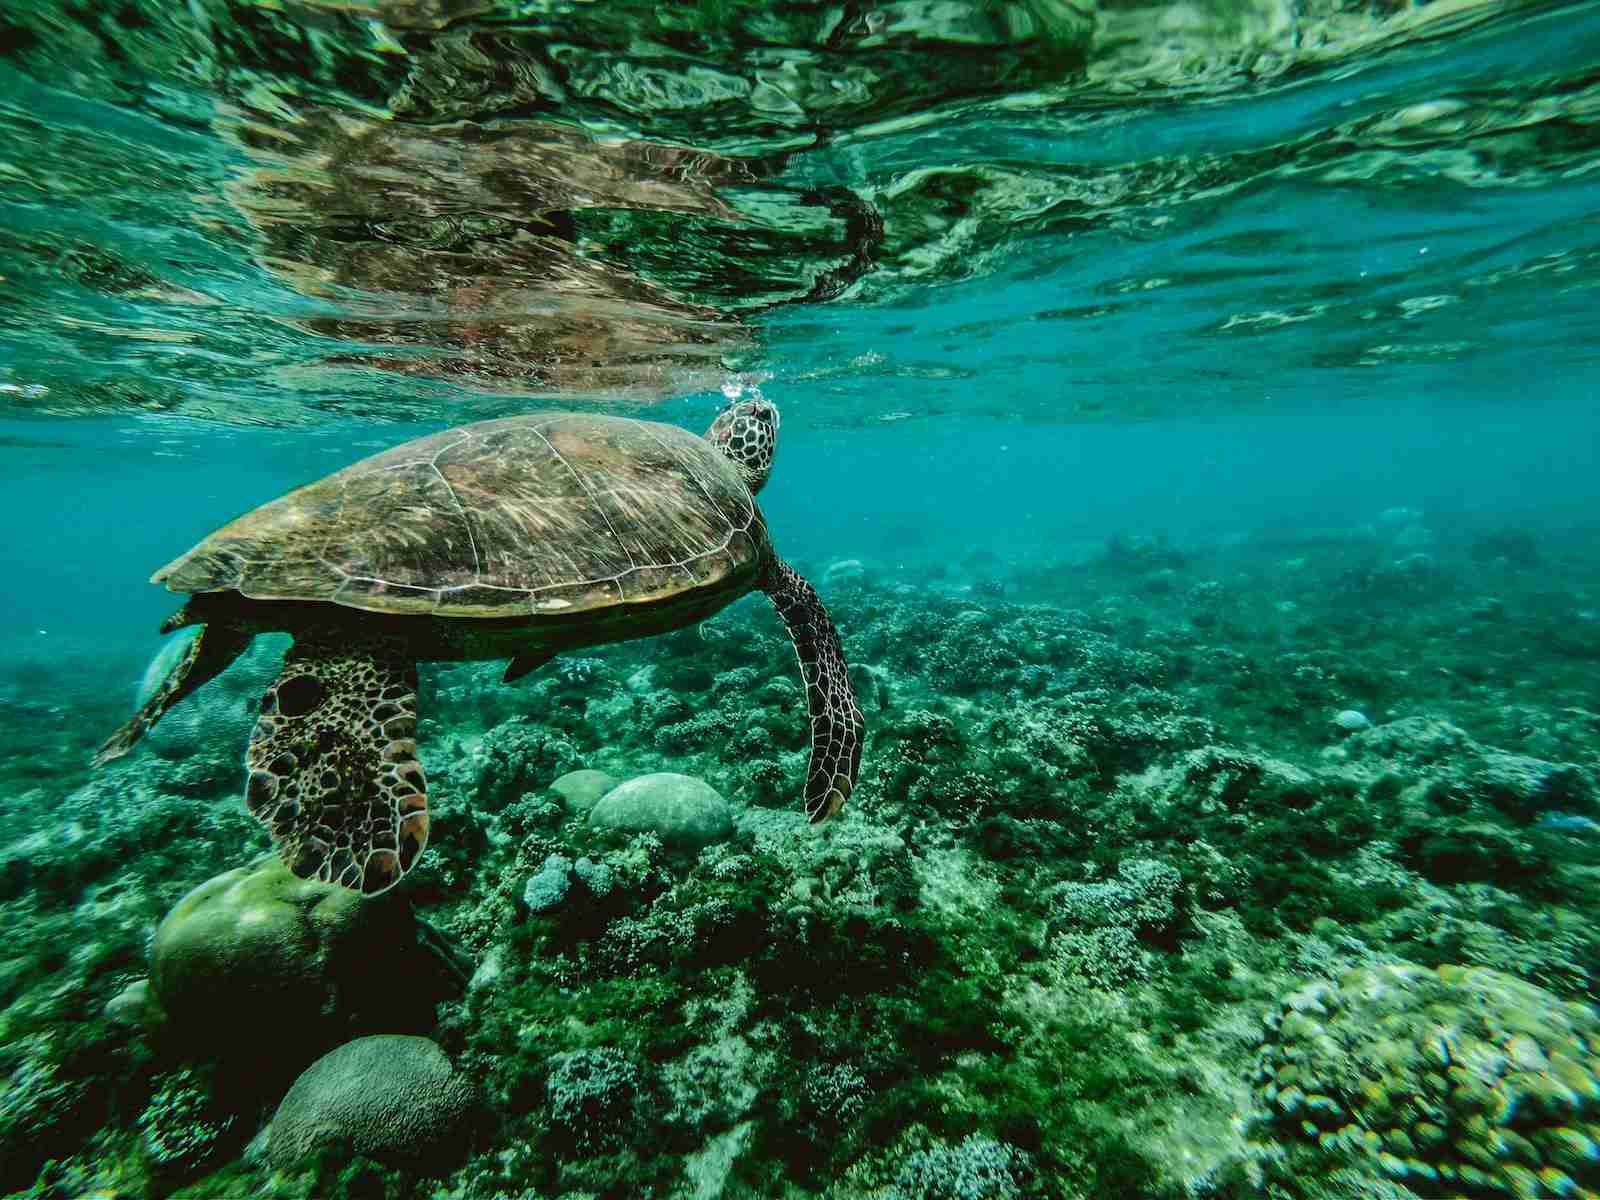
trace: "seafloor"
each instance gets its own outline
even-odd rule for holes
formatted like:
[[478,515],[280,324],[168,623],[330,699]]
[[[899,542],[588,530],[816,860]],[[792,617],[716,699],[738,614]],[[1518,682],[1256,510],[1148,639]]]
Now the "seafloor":
[[[1088,562],[804,563],[843,631],[869,721],[862,782],[841,818],[818,831],[803,825],[798,802],[807,726],[791,646],[759,596],[681,635],[565,659],[514,686],[499,684],[500,663],[424,671],[421,734],[435,820],[427,858],[398,891],[368,905],[288,879],[238,797],[250,712],[282,646],[266,645],[169,717],[135,755],[91,778],[84,764],[133,697],[61,706],[52,681],[103,668],[89,659],[7,664],[0,703],[9,751],[0,762],[0,1069],[0,1190],[52,1200],[122,1197],[506,1200],[595,1197],[923,1198],[1577,1196],[1600,1192],[1600,1022],[1581,1004],[1600,966],[1596,870],[1600,565],[1594,540],[1388,514],[1362,529],[1198,548],[1121,537]],[[585,815],[604,785],[577,768],[625,779],[663,770],[698,776],[726,798],[644,799],[603,829]],[[360,1042],[302,1076],[327,1051],[371,1034],[430,1037]]]

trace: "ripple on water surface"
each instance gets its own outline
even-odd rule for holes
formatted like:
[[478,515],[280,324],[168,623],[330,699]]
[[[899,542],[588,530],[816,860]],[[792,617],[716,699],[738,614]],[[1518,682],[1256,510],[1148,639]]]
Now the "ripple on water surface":
[[729,371],[766,371],[803,390],[819,420],[850,423],[904,410],[1092,418],[1235,409],[1311,393],[1352,402],[1381,388],[1416,395],[1470,362],[1482,381],[1584,364],[1595,330],[1595,53],[1600,14],[1589,5],[1497,2],[1086,4],[1028,3],[832,6],[430,3],[11,7],[0,30],[0,267],[8,316],[0,401],[15,413],[166,412],[248,423],[301,424],[343,414],[400,420],[499,415],[543,396],[626,409],[714,390]]

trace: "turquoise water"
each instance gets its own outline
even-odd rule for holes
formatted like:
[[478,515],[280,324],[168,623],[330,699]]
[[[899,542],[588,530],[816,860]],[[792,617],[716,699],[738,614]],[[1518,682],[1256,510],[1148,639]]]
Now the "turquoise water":
[[[34,1197],[711,1198],[1600,1196],[1600,882],[1600,355],[1600,9],[1591,3],[1254,1],[657,6],[452,0],[76,5],[24,2],[0,11],[0,562],[0,922],[0,1193]],[[433,833],[413,874],[374,901],[290,877],[243,801],[244,751],[285,642],[266,638],[112,765],[89,760],[176,659],[156,630],[180,601],[148,577],[229,519],[369,454],[470,421],[557,409],[707,428],[728,402],[761,396],[783,413],[775,470],[759,497],[777,550],[815,585],[840,634],[866,724],[860,781],[837,819],[803,825],[808,723],[789,638],[761,595],[743,597],[697,629],[574,650],[520,683],[500,684],[501,663],[422,664],[416,698]],[[576,769],[622,784],[668,771],[701,780],[694,802],[645,791],[626,820],[588,815]]]

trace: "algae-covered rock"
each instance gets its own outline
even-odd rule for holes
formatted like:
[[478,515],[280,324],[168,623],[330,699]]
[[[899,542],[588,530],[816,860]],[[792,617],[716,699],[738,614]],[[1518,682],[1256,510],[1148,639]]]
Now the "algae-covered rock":
[[547,856],[541,870],[529,878],[523,892],[523,902],[528,911],[535,914],[547,912],[559,906],[570,890],[573,865],[571,860],[562,855],[552,854]]
[[577,1149],[594,1152],[614,1147],[633,1121],[640,1089],[639,1070],[619,1051],[608,1046],[563,1053],[552,1058],[546,1084],[546,1098],[551,1125],[565,1142]]
[[1466,732],[1457,726],[1442,720],[1420,716],[1402,718],[1359,731],[1350,738],[1348,744],[1352,753],[1371,754],[1398,765],[1423,766],[1449,761],[1473,750],[1476,746]]
[[435,1042],[419,1036],[377,1035],[352,1040],[321,1057],[300,1075],[283,1098],[270,1125],[267,1154],[274,1167],[292,1167],[322,1150],[361,1155],[385,1163],[427,1170],[446,1168],[463,1148],[476,1091]]
[[1432,881],[1442,883],[1473,881],[1493,882],[1505,885],[1532,878],[1548,868],[1548,862],[1530,842],[1513,831],[1490,822],[1458,821],[1438,821],[1405,830],[1399,841],[1403,861]]
[[1286,998],[1260,1053],[1256,1078],[1259,1106],[1253,1128],[1263,1172],[1284,1195],[1319,1196],[1318,1179],[1360,1172],[1391,1195],[1575,1196],[1600,1186],[1600,1019],[1592,1009],[1490,968],[1449,966],[1431,970],[1405,962],[1354,968],[1338,979],[1312,983]]
[[[386,898],[372,901],[341,887],[297,878],[276,858],[213,877],[181,898],[158,926],[150,950],[151,986],[170,1034],[186,1051],[226,1058],[278,1055],[284,1047],[306,1046],[310,1053],[354,1011],[382,1009],[390,1020],[397,1019],[394,979],[415,940],[414,918],[405,902]],[[398,1002],[401,1009],[426,987],[408,989]]]
[[102,1011],[104,1017],[113,1024],[136,1029],[148,1029],[157,1026],[164,1018],[165,1014],[151,989],[149,980],[145,978],[132,982],[107,1001]]
[[1509,817],[1520,822],[1529,822],[1546,812],[1558,810],[1582,812],[1594,810],[1591,784],[1586,773],[1575,764],[1547,762],[1533,757],[1487,750],[1467,775],[1466,788]]
[[634,833],[654,832],[668,845],[684,847],[703,846],[731,836],[734,822],[729,805],[715,789],[699,779],[675,773],[657,773],[634,778],[609,791],[589,812],[590,825]]
[[566,773],[555,780],[550,786],[550,791],[557,795],[568,812],[577,815],[587,814],[603,796],[617,786],[618,781],[606,772],[590,769],[581,769]]
[[137,1121],[141,1133],[140,1154],[146,1170],[154,1181],[168,1186],[195,1175],[213,1161],[227,1143],[230,1129],[235,1123],[234,1115],[215,1111],[210,1095],[201,1078],[192,1070],[184,1069],[158,1079],[149,1103]]

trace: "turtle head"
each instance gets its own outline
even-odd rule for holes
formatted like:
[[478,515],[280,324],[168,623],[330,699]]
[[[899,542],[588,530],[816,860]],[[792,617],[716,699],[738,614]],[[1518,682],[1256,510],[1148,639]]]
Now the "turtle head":
[[769,476],[774,456],[779,422],[778,409],[764,398],[735,403],[720,414],[704,436],[708,442],[737,466],[752,494],[759,492]]

